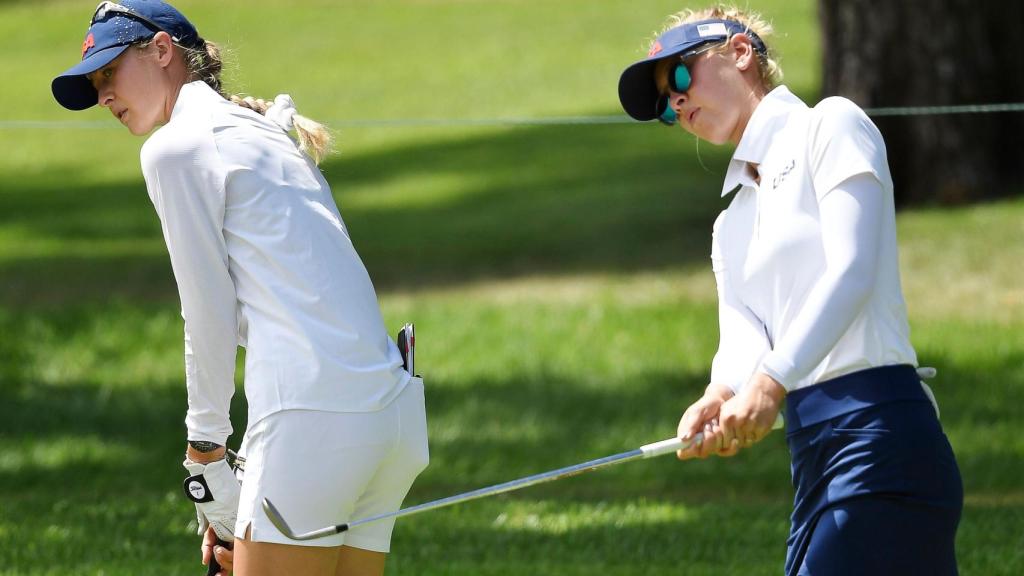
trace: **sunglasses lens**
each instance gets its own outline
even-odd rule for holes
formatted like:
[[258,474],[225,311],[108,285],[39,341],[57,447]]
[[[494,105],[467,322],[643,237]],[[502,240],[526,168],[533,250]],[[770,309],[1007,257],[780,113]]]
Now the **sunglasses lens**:
[[678,63],[669,75],[669,83],[672,90],[679,93],[683,93],[690,87],[691,81],[691,77],[688,69],[684,63]]
[[656,110],[658,113],[658,121],[664,124],[671,126],[676,124],[677,120],[677,116],[675,110],[668,105],[668,96],[663,96],[658,101]]

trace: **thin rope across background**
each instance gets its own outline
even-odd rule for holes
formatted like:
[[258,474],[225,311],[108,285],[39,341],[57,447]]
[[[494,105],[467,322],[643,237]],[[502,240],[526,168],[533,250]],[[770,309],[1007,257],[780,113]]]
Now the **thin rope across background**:
[[931,115],[969,114],[986,113],[1013,112],[1024,112],[1024,103],[1008,103],[1002,104],[966,105],[909,107],[883,107],[864,109],[869,116],[908,116]]
[[[501,126],[558,126],[593,125],[642,124],[624,115],[607,115],[603,116],[579,116],[523,117],[464,119],[452,118],[400,119],[347,119],[329,120],[324,123],[333,128],[376,127],[474,127]],[[938,115],[1024,112],[1024,103],[1006,103],[1000,104],[958,105],[948,106],[919,106],[866,108],[865,112],[870,116],[880,117],[903,116],[931,116]],[[100,130],[121,128],[117,123],[105,121],[0,120],[0,129]]]

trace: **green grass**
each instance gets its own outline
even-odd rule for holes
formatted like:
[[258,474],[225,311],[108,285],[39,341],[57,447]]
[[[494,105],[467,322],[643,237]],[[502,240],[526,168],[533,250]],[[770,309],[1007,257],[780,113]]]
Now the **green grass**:
[[[702,390],[717,340],[714,284],[707,261],[711,221],[724,205],[717,192],[729,150],[697,144],[675,131],[645,126],[379,126],[348,127],[339,132],[340,151],[323,166],[353,237],[374,279],[389,327],[415,319],[420,336],[419,363],[426,375],[432,462],[406,501],[411,504],[612,453],[672,435],[681,410]],[[185,402],[177,296],[160,235],[138,168],[139,139],[131,138],[98,109],[76,115],[57,108],[49,94],[49,78],[75,60],[89,6],[65,1],[0,4],[7,87],[2,120],[98,122],[70,128],[0,127],[0,485],[0,575],[199,574],[197,541],[179,485]],[[677,2],[409,0],[281,3],[264,0],[238,7],[193,0],[179,4],[207,37],[227,43],[238,66],[230,76],[237,90],[265,96],[288,90],[311,117],[334,121],[509,118],[618,114],[616,77]],[[785,443],[779,433],[736,459],[678,463],[669,458],[624,466],[398,522],[388,569],[390,574],[779,574],[782,566],[791,492]],[[899,214],[903,278],[918,356],[941,372],[934,386],[965,480],[966,505],[958,541],[961,571],[969,576],[1024,572],[1024,272],[1024,200],[954,210],[918,209]],[[818,42],[813,1],[757,3],[774,20],[789,85],[810,99],[818,93]],[[241,392],[234,401],[235,430],[245,429]]]

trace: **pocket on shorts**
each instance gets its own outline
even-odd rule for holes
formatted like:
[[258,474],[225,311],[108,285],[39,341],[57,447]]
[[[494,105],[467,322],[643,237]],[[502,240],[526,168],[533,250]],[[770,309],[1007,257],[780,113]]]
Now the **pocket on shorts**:
[[873,438],[877,439],[884,438],[892,432],[885,429],[878,429],[842,428],[837,428],[833,427],[832,432],[837,435],[860,438]]
[[877,405],[836,417],[830,421],[831,432],[836,435],[849,437],[878,439],[887,437],[893,433],[894,423],[893,418],[899,416],[892,409],[892,405]]

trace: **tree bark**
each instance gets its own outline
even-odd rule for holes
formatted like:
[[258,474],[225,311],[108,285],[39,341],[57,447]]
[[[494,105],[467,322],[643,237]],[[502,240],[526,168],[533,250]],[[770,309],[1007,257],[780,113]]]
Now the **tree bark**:
[[[818,0],[823,43],[823,95],[843,95],[865,108],[1013,103],[1024,101],[1024,58],[1020,54],[1020,27],[1024,20],[1024,2],[985,0]],[[909,116],[878,116],[873,119],[885,137],[898,205],[929,203],[957,204],[1023,192],[1012,167],[1024,160],[1024,112]]]

